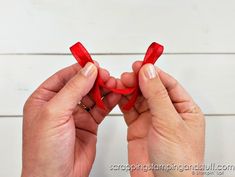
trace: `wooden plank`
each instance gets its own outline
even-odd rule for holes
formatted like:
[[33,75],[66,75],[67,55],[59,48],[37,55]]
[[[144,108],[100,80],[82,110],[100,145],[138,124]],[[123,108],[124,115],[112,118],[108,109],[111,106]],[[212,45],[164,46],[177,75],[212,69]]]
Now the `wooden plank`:
[[[234,55],[164,55],[157,63],[161,68],[177,78],[193,97],[195,100],[201,107],[205,114],[234,114],[235,100],[234,102],[235,93],[234,89],[235,86],[233,81],[235,77],[234,67],[235,65]],[[24,103],[27,98],[41,82],[58,70],[75,62],[72,56],[39,56],[35,55],[29,56],[6,56],[0,55],[0,115],[22,115],[22,108]],[[100,65],[109,70],[113,76],[119,77],[122,72],[131,70],[131,65],[135,60],[144,58],[140,55],[114,56],[110,55],[108,56],[94,56],[100,63]],[[116,114],[120,113],[119,109],[116,109],[111,113]]]
[[[206,117],[206,128],[207,126],[206,133],[206,162],[208,163],[212,162],[219,163],[228,163],[231,165],[235,165],[235,150],[231,150],[235,148],[235,138],[234,140],[235,134],[234,127],[235,119],[234,121],[235,116],[229,116],[225,117],[221,116],[222,117],[216,116],[208,116],[210,117]],[[235,174],[235,170],[233,175],[234,176]]]
[[0,176],[9,177],[19,177],[21,173],[22,157],[21,158],[22,144],[22,119],[20,118],[1,118],[0,121],[0,141],[1,139],[0,148],[0,170]]
[[[115,116],[111,116],[106,118],[104,122],[101,125],[99,129],[96,159],[90,177],[101,176],[129,176],[128,172],[122,171],[110,171],[110,165],[119,164],[127,164],[127,154],[126,131],[126,126],[124,122],[122,117]],[[229,164],[235,164],[235,158],[234,160],[235,152],[235,142],[234,138],[235,134],[234,128],[235,120],[235,116],[226,116],[222,117],[216,116],[206,117],[207,122],[206,141],[206,164],[215,163],[228,165]],[[0,152],[0,164],[1,168],[0,172],[0,176],[9,177],[15,177],[20,176],[21,166],[21,140],[22,138],[21,131],[22,118],[2,118],[0,121],[0,137],[1,141]],[[234,172],[228,171],[220,177],[234,176]]]
[[[109,170],[110,165],[116,165],[120,164],[127,165],[127,160],[126,156],[127,152],[126,148],[127,146],[125,139],[126,135],[126,127],[123,122],[122,117],[110,117],[104,121],[99,130],[99,137],[98,144],[97,155],[95,163],[93,167],[92,176],[116,176],[114,177],[122,176],[126,177],[130,175],[125,171],[113,171]],[[235,134],[234,127],[235,121],[234,116],[223,117],[215,116],[210,117],[206,117],[206,147],[205,164],[209,164],[214,163],[222,165],[235,165],[235,160],[234,158],[235,154],[235,149],[234,151],[235,142],[234,138]],[[218,177],[223,177],[234,176],[235,171],[225,171],[223,175],[212,175]],[[111,131],[113,133],[108,133]]]
[[129,0],[124,1],[108,0],[93,1],[73,0],[68,3],[67,1],[43,0],[40,1],[30,0],[25,1],[11,0],[1,2],[0,11],[1,30],[0,37],[0,53],[47,53],[56,52],[61,53],[68,52],[68,47],[78,40],[84,42],[90,51],[95,53],[144,52],[147,46],[153,41],[158,41],[166,46],[166,52],[190,52],[194,53],[203,52],[220,52],[224,53],[231,52],[235,52],[234,44],[235,40],[234,32],[235,28],[234,18],[235,14],[235,0],[229,0],[220,1],[206,0],[182,0],[175,2],[168,0],[149,1],[141,0],[137,1]]

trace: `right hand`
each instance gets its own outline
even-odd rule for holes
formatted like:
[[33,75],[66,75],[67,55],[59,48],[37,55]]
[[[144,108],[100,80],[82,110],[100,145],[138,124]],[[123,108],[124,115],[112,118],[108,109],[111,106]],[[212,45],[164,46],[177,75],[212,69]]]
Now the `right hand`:
[[[136,74],[139,72],[139,84],[142,95],[138,99],[134,107],[128,111],[123,110],[122,107],[131,96],[123,96],[119,104],[124,116],[128,129],[128,133],[127,137],[128,141],[128,160],[130,165],[139,164],[144,165],[148,165],[152,163],[156,165],[195,165],[202,164],[204,159],[205,124],[205,120],[202,112],[189,95],[175,79],[161,70],[157,69],[151,64],[146,64],[141,69],[141,62],[137,62],[133,64],[133,73],[124,73],[118,83],[120,87],[130,87],[134,86]],[[135,170],[131,172],[131,176],[136,177],[152,176],[163,177],[189,177],[193,176],[192,171],[185,171],[181,172],[177,170],[164,171],[160,170],[156,170],[145,172],[141,170]]]

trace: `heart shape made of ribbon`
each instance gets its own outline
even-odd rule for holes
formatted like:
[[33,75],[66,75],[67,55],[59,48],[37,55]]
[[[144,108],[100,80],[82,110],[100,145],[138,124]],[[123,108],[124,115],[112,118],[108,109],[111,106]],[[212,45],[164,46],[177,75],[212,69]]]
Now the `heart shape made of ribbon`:
[[[139,83],[138,77],[136,77],[136,81],[134,87],[122,89],[115,88],[111,88],[107,87],[102,79],[98,73],[96,80],[92,89],[91,90],[91,95],[93,98],[97,106],[101,108],[101,109],[105,109],[105,105],[103,101],[102,102],[101,88],[105,88],[111,91],[119,94],[126,95],[132,94],[131,98],[130,99],[123,107],[124,110],[130,110],[134,105],[136,101],[139,94],[140,94]],[[80,65],[82,67],[83,67],[89,62],[94,63],[94,62],[90,55],[83,45],[79,42],[78,42],[71,47],[70,46],[70,50],[72,54]],[[148,48],[143,61],[142,66],[148,63],[154,64],[161,55],[162,55],[164,48],[163,46],[155,42],[153,42]]]

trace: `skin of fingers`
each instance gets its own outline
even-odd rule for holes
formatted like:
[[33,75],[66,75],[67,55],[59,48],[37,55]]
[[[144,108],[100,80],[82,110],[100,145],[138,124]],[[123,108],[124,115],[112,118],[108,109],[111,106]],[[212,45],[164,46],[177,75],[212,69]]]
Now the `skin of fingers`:
[[[201,112],[199,107],[196,105],[191,97],[185,90],[178,82],[178,81],[168,74],[162,70],[158,68],[157,67],[157,71],[161,80],[163,84],[167,90],[172,102],[178,113],[182,113]],[[134,73],[124,73],[122,77],[122,81],[128,86],[129,86],[133,85],[135,81],[134,77],[136,74],[140,69],[142,65],[142,62],[140,61],[136,61],[132,66]]]
[[135,61],[132,65],[132,69],[135,73],[139,72],[140,69],[142,65],[143,61]]
[[61,70],[57,72],[41,84],[32,94],[29,98],[28,101],[32,100],[30,99],[35,99],[35,101],[39,100],[39,104],[42,103],[44,103],[50,100],[56,93],[60,91],[69,80],[80,71],[81,68],[79,64],[74,64]]
[[[203,161],[203,151],[204,147],[203,142],[205,133],[204,130],[204,124],[203,115],[194,111],[190,112],[185,110],[191,110],[188,102],[191,98],[184,89],[180,85],[175,83],[175,79],[166,73],[158,69],[158,74],[164,86],[167,90],[169,95],[173,101],[174,106],[180,115],[183,120],[190,120],[186,122],[180,121],[181,123],[176,126],[170,126],[167,123],[167,127],[158,125],[158,131],[151,128],[148,136],[148,140],[152,146],[148,146],[148,151],[151,155],[152,162],[166,163],[167,164],[171,162],[179,162],[184,164],[197,162],[200,163]],[[128,87],[132,87],[134,84],[136,75],[139,71],[142,65],[142,62],[138,61],[133,64],[133,73],[124,73],[121,78],[122,84]],[[130,127],[138,120],[140,120],[140,116],[129,120],[132,120]],[[137,149],[138,145],[137,141],[131,141],[130,147],[132,143],[135,149]],[[173,176],[172,173],[167,174],[155,174],[161,176]],[[182,102],[186,103],[183,108],[182,105],[179,109],[177,104],[182,104]],[[136,130],[136,126],[131,132],[140,132],[141,129]],[[177,177],[182,175],[188,177],[191,175],[185,174],[178,174]],[[133,160],[139,159],[135,156],[131,158],[135,159]],[[142,137],[139,133],[137,137]],[[178,153],[180,156],[175,155]],[[134,117],[139,115],[136,114]],[[159,134],[160,130],[162,133]],[[185,113],[180,113],[182,111]],[[131,154],[131,151],[128,152]],[[156,139],[156,141],[152,140]],[[164,140],[167,139],[167,141]]]
[[[52,166],[63,166],[62,173],[68,167],[67,171],[74,172],[74,174],[80,174],[80,176],[87,176],[92,165],[95,155],[96,133],[97,123],[92,119],[80,119],[81,123],[74,127],[74,115],[70,115],[66,112],[66,121],[57,120],[58,117],[53,114],[55,113],[59,116],[58,112],[66,107],[69,111],[75,106],[74,101],[79,100],[85,95],[84,91],[92,87],[91,83],[86,83],[86,79],[80,75],[78,79],[77,75],[81,69],[79,65],[76,65],[77,68],[61,73],[58,80],[58,74],[46,83],[48,84],[53,92],[53,94],[50,98],[46,97],[51,104],[49,108],[55,107],[52,109],[47,108],[48,111],[44,112],[43,116],[38,115],[33,117],[33,113],[37,110],[41,112],[38,107],[33,107],[32,105],[34,101],[40,103],[40,106],[47,102],[47,100],[40,100],[35,98],[25,110],[27,109],[27,113],[25,112],[24,116],[28,115],[24,122],[28,126],[24,128],[24,133],[29,136],[24,136],[28,141],[24,141],[30,150],[26,150],[34,155],[33,156],[29,155],[27,157],[39,156],[42,166],[46,166],[50,171],[37,170],[43,173],[51,174]],[[107,109],[105,113],[100,111],[96,114],[102,118],[101,115],[106,116],[119,100],[120,95],[109,93],[103,99]],[[43,118],[45,121],[34,122],[37,129],[33,128],[31,123],[27,122],[30,118],[34,119],[36,117]],[[32,161],[24,165],[25,169],[34,169],[27,166],[33,166],[33,163],[37,157],[31,159]],[[115,79],[111,78],[106,83],[111,87],[115,87]],[[43,148],[47,149],[49,153],[44,152],[49,155],[41,156],[42,152],[37,154],[38,150],[42,150]],[[87,129],[81,125],[89,125],[94,128]],[[71,94],[77,94],[75,99],[73,101]],[[73,82],[74,85],[64,86],[69,82]],[[60,176],[56,174],[62,172],[57,169],[55,176]],[[24,175],[28,175],[28,171],[24,170]],[[74,139],[76,137],[75,146],[73,145]],[[61,77],[64,81],[62,85],[61,82]],[[79,89],[82,93],[76,93]],[[33,153],[33,148],[37,152]],[[39,165],[35,165],[39,170]],[[69,176],[67,173],[63,176]],[[50,161],[54,161],[53,163],[49,163]],[[75,167],[73,170],[73,162]],[[66,79],[63,78],[66,74]],[[53,81],[56,77],[56,82]],[[83,87],[80,87],[80,82]],[[48,164],[44,163],[47,160]],[[61,86],[58,88],[57,84]],[[63,142],[65,146],[60,143]],[[32,141],[33,137],[36,138]],[[76,79],[72,78],[76,76]],[[60,94],[56,93],[60,91]],[[67,106],[69,102],[70,106]],[[50,116],[50,122],[48,120]],[[58,121],[60,123],[54,123]],[[60,95],[56,97],[55,95]],[[52,105],[52,100],[54,100]],[[61,105],[66,104],[66,106]],[[76,133],[73,131],[76,130]],[[50,148],[55,147],[57,148]]]
[[[68,81],[80,71],[81,67],[79,64],[74,64],[61,70],[57,72],[41,84],[33,93],[29,98],[26,103],[31,102],[31,99],[35,100],[34,101],[35,106],[39,106],[50,100],[52,98],[61,90]],[[105,81],[107,81],[109,77],[109,75],[108,71],[101,68],[99,70],[101,78]],[[98,64],[96,61],[96,65],[98,66]],[[88,98],[85,98],[85,100],[88,100]]]
[[[129,110],[128,111],[124,109],[123,108],[124,105],[129,101],[127,97],[128,96],[124,96],[122,95],[120,100],[119,103],[119,107],[123,114],[124,114],[124,118],[127,125],[129,126],[132,122],[136,120],[139,115],[139,113],[137,111],[135,107],[133,107]],[[117,88],[123,89],[124,88],[125,88],[122,82],[120,81],[122,80],[117,80]]]
[[171,99],[178,113],[201,113],[201,111],[200,109],[193,100],[192,98],[186,91],[179,83],[178,81],[168,74],[158,68],[158,72],[163,84],[166,88]]
[[[81,69],[80,65],[78,64],[74,64],[72,65],[67,67],[57,72],[41,84],[31,95],[27,100],[24,106],[24,116],[28,118],[24,120],[25,124],[29,124],[30,125],[33,120],[33,117],[36,117],[36,114],[38,114],[38,112],[34,110],[36,109],[38,110],[50,100],[65,86],[67,82],[77,74]],[[30,109],[34,106],[35,109]]]
[[[121,98],[121,96],[122,95],[118,94],[111,92],[110,92],[104,96],[103,101],[105,104],[106,109],[103,109],[99,108],[96,104],[90,112],[93,118],[94,117],[96,122],[99,124],[103,120],[105,116],[107,116],[112,109],[117,105]],[[109,83],[107,83],[107,86],[111,88],[116,88],[117,83],[115,78],[111,77],[111,79]]]
[[[34,105],[34,101],[38,103],[38,100],[31,100],[26,106],[24,114],[23,139],[24,144],[23,147],[23,159],[22,176],[52,176],[52,174],[56,176],[72,176],[72,173],[82,165],[84,174],[89,173],[94,157],[96,137],[91,135],[86,139],[86,143],[81,140],[81,136],[76,137],[73,116],[69,112],[76,106],[78,101],[91,89],[97,75],[97,68],[88,63],[83,70],[74,72],[73,70],[68,72],[67,70],[63,71],[64,77],[69,78],[68,75],[73,75],[71,72],[76,74],[66,83],[66,85],[60,89],[58,93],[54,96],[46,103],[40,107]],[[57,84],[59,76],[55,75],[45,82],[43,82],[54,88],[58,88]],[[74,151],[78,152],[76,155]],[[28,121],[32,119],[34,121]],[[82,148],[85,146],[85,150]]]
[[[201,126],[203,127],[204,125],[203,121],[204,122],[203,118],[204,118],[203,114],[200,109],[194,102],[190,96],[178,82],[171,76],[158,68],[158,73],[161,80],[168,92],[168,94],[176,110],[180,115],[181,118],[188,123],[188,126],[192,127],[195,125],[195,121],[191,120],[197,118],[202,119],[201,122],[202,122]],[[133,72],[131,73],[124,73],[122,77],[122,82],[128,86],[130,86],[129,87],[133,85],[135,81],[134,76],[135,78],[135,74]],[[136,73],[139,71],[139,67],[143,64],[142,63],[138,61],[133,64],[133,69]]]
[[[102,115],[99,114],[103,112],[101,111],[97,111],[97,109],[101,109],[95,106],[88,112],[83,109],[79,109],[74,113],[74,117],[75,123],[76,128],[82,129],[94,133],[92,134],[97,134],[97,131],[98,125],[104,118],[105,117],[103,113]],[[111,77],[110,77],[106,84],[109,87],[114,87],[116,86],[116,82],[115,78]],[[108,97],[107,97],[110,93],[106,95],[103,100],[107,100],[107,98],[109,103],[110,101],[108,100],[114,101],[114,103],[116,103],[118,98],[112,98],[116,96]],[[112,105],[111,107],[108,107],[108,112],[112,109]]]
[[[145,136],[146,137],[150,128],[151,116],[149,112],[147,112],[139,114],[137,110],[136,106],[133,107],[129,110],[122,109],[123,105],[125,105],[128,100],[127,96],[122,96],[121,100],[119,102],[119,106],[124,115],[124,118],[126,123],[128,127],[127,131],[128,151],[128,161],[130,165],[139,164],[150,164],[149,157],[148,159],[147,143]],[[150,177],[154,175],[151,171],[145,172],[143,172],[138,170],[134,170],[132,171],[131,172],[131,176],[136,177],[140,176],[143,177]],[[125,87],[121,81],[122,80],[118,80],[117,83],[117,87],[120,88],[125,88]]]
[[[122,83],[125,89],[127,87],[131,87],[135,86],[136,82],[136,77],[137,75],[133,72],[126,72],[121,75],[121,81],[123,81]],[[148,106],[146,101],[142,95],[139,95],[134,106],[138,112],[138,113],[142,113],[148,110]],[[130,99],[132,95],[128,95],[126,97],[128,101]]]
[[[70,79],[62,89],[50,100],[45,104],[43,108],[44,108],[41,114],[50,115],[49,117],[52,119],[56,118],[57,123],[59,123],[58,120],[65,121],[69,118],[70,119],[73,112],[76,107],[78,102],[87,94],[92,87],[94,83],[97,76],[97,69],[95,65],[91,63],[87,63],[85,67],[78,72],[74,77]],[[55,121],[54,119],[53,122]]]
[[[170,96],[173,102],[180,102],[192,100],[191,96],[188,94],[178,82],[178,81],[168,74],[159,68],[156,68],[156,69],[163,84],[171,96]],[[136,61],[132,66],[134,73],[137,73],[139,70],[142,64],[142,62],[140,61]],[[127,75],[126,77],[128,77]],[[172,91],[172,95],[171,93]]]
[[[190,165],[191,164],[200,164],[203,162],[204,150],[204,141],[205,135],[204,116],[195,112],[191,112],[184,116],[191,121],[183,121],[186,120],[182,118],[182,114],[179,114],[172,103],[172,98],[169,92],[175,90],[173,91],[178,91],[177,95],[184,96],[188,94],[184,93],[181,93],[185,91],[178,85],[175,81],[170,83],[168,80],[164,85],[160,76],[161,72],[157,72],[155,67],[151,64],[147,64],[143,66],[139,72],[139,83],[142,93],[147,100],[149,105],[152,119],[152,125],[149,131],[148,136],[148,149],[151,161],[155,163],[159,163],[168,164],[172,163],[176,164],[177,163]],[[181,176],[190,177],[191,170],[183,173],[178,173],[178,171],[175,171],[167,173],[160,171],[154,171],[155,175],[160,176],[172,176],[183,177]]]
[[[95,105],[95,103],[91,95],[89,94],[83,98],[81,102],[86,106],[86,107],[91,108]],[[104,82],[105,83],[110,79],[110,75],[108,71],[106,69],[100,68],[99,69],[99,74],[101,78]],[[102,88],[101,91],[101,95],[103,96],[108,93],[109,93],[109,90],[105,89]]]
[[[122,96],[122,97],[119,103],[119,106],[124,115],[124,118],[126,123],[128,127],[128,133],[127,140],[130,141],[136,139],[143,138],[147,134],[149,127],[151,119],[146,119],[146,117],[150,117],[150,115],[149,111],[147,111],[139,113],[139,110],[141,106],[141,104],[137,103],[137,105],[136,105],[129,110],[128,111],[123,109],[122,108],[123,104],[124,106],[128,100],[127,96]],[[119,89],[120,88],[125,88],[125,87],[121,81],[122,80],[118,80]],[[135,131],[137,129],[140,131]],[[142,101],[143,103],[143,100]]]

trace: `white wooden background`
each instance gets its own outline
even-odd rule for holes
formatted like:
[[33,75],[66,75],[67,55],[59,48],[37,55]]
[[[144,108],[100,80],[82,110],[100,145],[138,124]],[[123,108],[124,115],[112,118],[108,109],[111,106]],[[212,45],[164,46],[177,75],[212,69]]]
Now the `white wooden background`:
[[[206,115],[207,126],[206,143],[206,163],[215,162],[235,165],[235,88],[235,33],[235,0],[180,0],[176,1],[168,0],[127,0],[123,1],[117,0],[70,0],[66,1],[58,0],[0,0],[0,135],[0,177],[15,177],[20,176],[21,166],[21,142],[22,107],[26,99],[39,84],[49,76],[58,70],[75,62],[74,58],[69,53],[68,47],[78,41],[82,41],[87,48],[99,62],[115,76],[119,76],[121,72],[130,70],[131,64],[134,60],[143,58],[143,54],[148,46],[153,40],[165,45],[165,52],[159,61],[157,65],[171,74],[179,80],[199,104]],[[92,177],[99,176],[130,176],[125,172],[114,172],[109,170],[109,164],[127,164],[126,152],[126,126],[123,121],[119,110],[115,109],[100,127],[97,157],[91,175]],[[224,177],[235,176],[235,172],[227,172]]]

